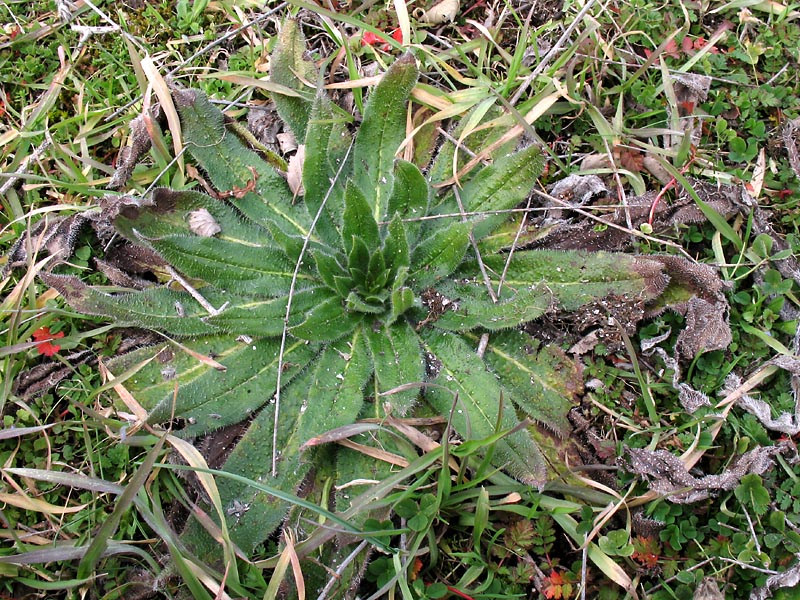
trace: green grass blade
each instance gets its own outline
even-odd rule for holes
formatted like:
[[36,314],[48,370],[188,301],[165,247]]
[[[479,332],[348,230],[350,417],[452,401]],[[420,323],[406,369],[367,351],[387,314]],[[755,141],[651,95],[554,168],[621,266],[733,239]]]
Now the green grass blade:
[[141,464],[125,486],[125,490],[119,496],[112,512],[102,523],[91,542],[77,569],[77,579],[86,578],[93,572],[107,547],[110,539],[116,531],[124,514],[131,506],[140,490],[145,484],[152,471],[154,465],[166,438],[161,436],[155,446],[149,450]]

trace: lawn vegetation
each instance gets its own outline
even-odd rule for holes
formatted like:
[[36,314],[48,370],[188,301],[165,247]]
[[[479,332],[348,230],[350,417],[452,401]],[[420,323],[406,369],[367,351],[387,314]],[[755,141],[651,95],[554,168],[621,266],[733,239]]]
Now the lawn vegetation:
[[656,599],[793,598],[800,575],[800,469],[795,441],[800,431],[799,237],[800,11],[779,2],[414,2],[329,4],[126,0],[118,4],[13,2],[2,7],[0,124],[0,293],[0,593],[7,597],[184,598],[652,598]]

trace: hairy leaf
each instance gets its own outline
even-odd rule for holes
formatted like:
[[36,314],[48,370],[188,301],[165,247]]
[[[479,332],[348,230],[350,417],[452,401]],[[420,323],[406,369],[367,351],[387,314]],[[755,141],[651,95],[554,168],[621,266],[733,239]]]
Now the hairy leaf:
[[[263,337],[280,336],[283,330],[286,313],[288,294],[284,294],[275,298],[265,299],[260,298],[242,299],[218,315],[207,317],[204,321],[234,335],[243,335],[253,337]],[[334,296],[324,287],[311,287],[295,291],[292,297],[288,325],[291,329],[305,319],[308,311]]]
[[437,287],[438,301],[443,304],[442,308],[444,312],[433,321],[434,326],[440,329],[455,331],[467,331],[479,327],[492,331],[518,326],[539,317],[550,308],[552,295],[546,287],[525,288],[515,292],[507,289],[499,301],[493,302],[483,281],[478,279],[463,283],[445,283]]
[[280,116],[289,126],[298,141],[305,139],[312,106],[313,91],[307,84],[316,85],[318,73],[314,64],[306,55],[305,39],[297,21],[288,18],[284,23],[275,50],[270,58],[270,81],[280,85],[296,93],[292,94],[273,93],[272,97]]
[[[491,334],[484,356],[486,362],[499,377],[508,396],[521,411],[532,419],[562,437],[568,436],[573,429],[566,415],[574,405],[576,395],[582,391],[582,382],[579,371],[574,362],[556,347],[542,347],[538,341],[521,331],[509,331]],[[477,334],[467,336],[473,343],[478,344]]]
[[[205,322],[202,318],[208,316],[208,312],[187,293],[175,291],[167,288],[153,288],[139,292],[110,295],[88,286],[75,277],[43,273],[39,275],[43,281],[57,290],[73,308],[86,314],[109,317],[119,326],[130,326],[145,327],[169,332],[176,336],[196,336],[213,334],[219,332],[220,328]],[[207,295],[209,301],[223,304],[222,296],[216,293]]]
[[417,80],[418,73],[414,57],[410,54],[406,54],[395,61],[376,87],[372,90],[365,108],[363,122],[356,138],[354,149],[354,181],[360,189],[371,206],[375,221],[381,221],[391,216],[387,210],[389,199],[393,188],[394,174],[394,157],[405,136],[406,116],[405,102]]
[[[395,164],[395,184],[388,202],[387,217],[397,215],[404,219],[410,219],[421,218],[427,214],[429,187],[425,177],[416,165],[403,160],[397,160]],[[413,244],[416,243],[417,236],[421,222],[408,221],[405,225]]]
[[[164,347],[146,348],[111,361],[109,367],[115,372],[121,372],[153,356],[157,357],[124,383],[135,392],[137,400],[150,412],[149,421],[156,423],[168,420],[174,416],[186,420],[186,426],[180,433],[185,436],[198,435],[242,420],[257,413],[258,409],[266,403],[275,391],[279,344],[277,340],[236,341],[231,335],[202,338],[184,343],[183,346],[201,355],[213,356],[215,360],[227,368],[223,373],[177,347]],[[285,385],[312,360],[319,351],[317,347],[294,339],[286,348],[284,358],[286,369],[281,377]]]
[[[519,288],[539,284],[546,285],[560,309],[568,311],[573,310],[590,301],[609,295],[628,295],[646,300],[656,297],[662,292],[668,280],[658,262],[645,258],[616,253],[597,252],[593,253],[575,251],[571,252],[540,250],[515,252],[508,268],[505,284],[513,288]],[[485,267],[498,276],[503,271],[507,257],[503,255],[484,256]],[[468,262],[459,269],[459,273],[475,273],[478,265]]]
[[353,238],[357,237],[364,241],[368,250],[373,251],[379,246],[379,233],[378,226],[367,198],[354,183],[348,182],[345,193],[345,205],[342,230],[342,235],[346,248],[350,248]]
[[356,313],[345,312],[343,301],[340,297],[332,297],[316,305],[316,306],[306,314],[306,319],[301,323],[291,328],[290,332],[293,336],[309,341],[330,342],[342,337],[352,331],[363,318],[360,314]]
[[[227,470],[286,491],[295,491],[301,483],[311,463],[299,452],[300,446],[309,439],[329,430],[355,421],[363,403],[363,389],[372,371],[362,332],[359,328],[349,337],[327,347],[315,363],[287,388],[281,396],[281,417],[279,421],[278,438],[279,460],[277,478],[270,475],[273,444],[274,405],[270,404],[253,422],[224,465]],[[229,480],[219,480],[218,484],[224,507],[237,500],[250,508],[237,520],[229,524],[231,535],[237,545],[249,552],[264,539],[264,532],[272,531],[280,524],[288,508],[284,503],[261,492],[254,491]]]
[[210,103],[205,95],[195,90],[185,90],[172,93],[180,116],[186,145],[190,153],[204,170],[218,193],[235,199],[235,205],[245,216],[267,227],[272,231],[276,229],[287,235],[306,235],[311,220],[305,212],[291,209],[293,196],[284,178],[254,152],[246,147],[238,137],[224,125],[222,113]]
[[389,224],[384,242],[384,248],[383,252],[387,265],[391,271],[390,276],[393,278],[397,276],[399,269],[410,267],[410,253],[408,239],[405,226],[397,213],[395,216]]
[[523,202],[530,193],[532,184],[540,174],[544,163],[541,151],[538,147],[533,146],[518,152],[501,158],[479,172],[466,183],[460,194],[466,212],[483,212],[488,213],[476,223],[473,234],[478,241],[493,231],[498,225],[507,220],[507,214],[491,215],[492,211],[511,209]]
[[339,173],[349,173],[352,158],[348,153],[352,138],[340,113],[321,90],[317,95],[312,109],[305,140],[306,152],[303,170],[304,201],[311,216],[316,215],[323,203],[321,218],[317,221],[316,230],[324,241],[333,248],[343,248],[341,236],[342,217],[344,202],[345,178]]
[[439,280],[451,274],[463,260],[469,244],[469,233],[471,224],[463,222],[452,222],[447,226],[438,230],[429,237],[421,241],[419,245],[414,248],[411,259],[411,273],[410,278],[414,283],[416,288],[420,290],[427,288]]
[[[509,401],[501,402],[503,391],[495,375],[487,370],[483,362],[472,349],[458,335],[434,330],[424,330],[421,336],[423,347],[430,355],[434,369],[439,372],[432,382],[439,385],[426,388],[426,398],[440,414],[448,414],[453,404],[453,395],[441,389],[453,390],[459,397],[451,420],[455,428],[466,440],[477,440],[487,438],[495,434],[499,422],[499,431],[512,430],[520,424]],[[528,484],[542,486],[546,478],[546,467],[539,448],[524,428],[506,436],[497,442],[494,464],[507,468],[515,477]]]
[[[406,384],[422,383],[424,376],[424,369],[419,338],[407,322],[400,322],[392,326],[379,329],[367,329],[366,334],[367,342],[375,369],[376,393],[380,394]],[[391,405],[393,413],[401,416],[406,415],[413,406],[419,394],[418,388],[414,387],[385,396],[381,396],[380,401]]]

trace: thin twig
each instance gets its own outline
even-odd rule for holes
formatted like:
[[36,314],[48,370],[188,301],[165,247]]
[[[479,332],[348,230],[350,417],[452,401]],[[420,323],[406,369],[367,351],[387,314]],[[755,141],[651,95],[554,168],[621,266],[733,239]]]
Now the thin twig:
[[341,581],[341,577],[347,567],[367,545],[367,540],[363,540],[343,561],[338,567],[318,596],[316,600],[325,600],[328,594],[337,582]]
[[595,4],[597,0],[589,0],[586,4],[578,13],[575,18],[558,40],[537,66],[523,81],[515,93],[510,102],[511,105],[516,105],[524,93],[533,81],[547,68],[549,64],[560,51],[569,39],[574,31]]
[[[470,230],[468,235],[470,243],[474,249],[479,267],[490,296],[494,303],[498,303],[498,298],[493,289],[492,284],[485,267],[472,230]],[[467,222],[467,219],[462,201],[457,186],[453,185],[454,194],[462,217],[462,222]]]
[[273,424],[272,453],[272,459],[271,472],[273,477],[277,477],[277,442],[280,407],[280,397],[285,349],[293,297],[300,268],[314,229],[321,216],[333,189],[340,177],[343,169],[348,159],[353,146],[351,143],[337,170],[310,226],[303,240],[303,244],[296,262],[289,289],[278,358],[278,365],[276,381],[275,408]]
[[531,198],[529,197],[526,207],[523,213],[522,219],[516,233],[504,265],[498,286],[497,292],[498,296],[500,295],[511,261],[519,240],[526,224],[527,219],[527,215],[530,209]]
[[215,316],[221,313],[228,306],[229,302],[226,301],[219,309],[214,308],[198,291],[171,266],[167,264],[166,268],[171,277],[181,285],[211,316]]
[[588,544],[584,544],[582,550],[581,575],[581,585],[580,600],[586,600],[587,579],[588,565]]

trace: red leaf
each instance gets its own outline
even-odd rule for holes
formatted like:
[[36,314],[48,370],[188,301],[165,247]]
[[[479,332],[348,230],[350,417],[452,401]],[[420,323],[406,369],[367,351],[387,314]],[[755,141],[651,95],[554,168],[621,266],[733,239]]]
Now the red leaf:
[[618,152],[619,159],[622,167],[634,173],[643,171],[643,163],[644,155],[637,150],[629,148],[618,148],[620,147],[614,149]]
[[[693,45],[695,50],[699,50],[705,47],[709,43],[705,38],[701,36],[696,39]],[[719,50],[713,46],[709,48],[708,52],[714,54],[719,54]]]
[[554,570],[553,570],[546,580],[546,585],[543,591],[544,596],[549,599],[555,599],[560,600],[563,595],[563,591],[562,587],[565,583],[564,579],[560,573]]
[[670,39],[664,48],[663,54],[670,56],[676,59],[680,58],[680,53],[677,44],[674,39]]

